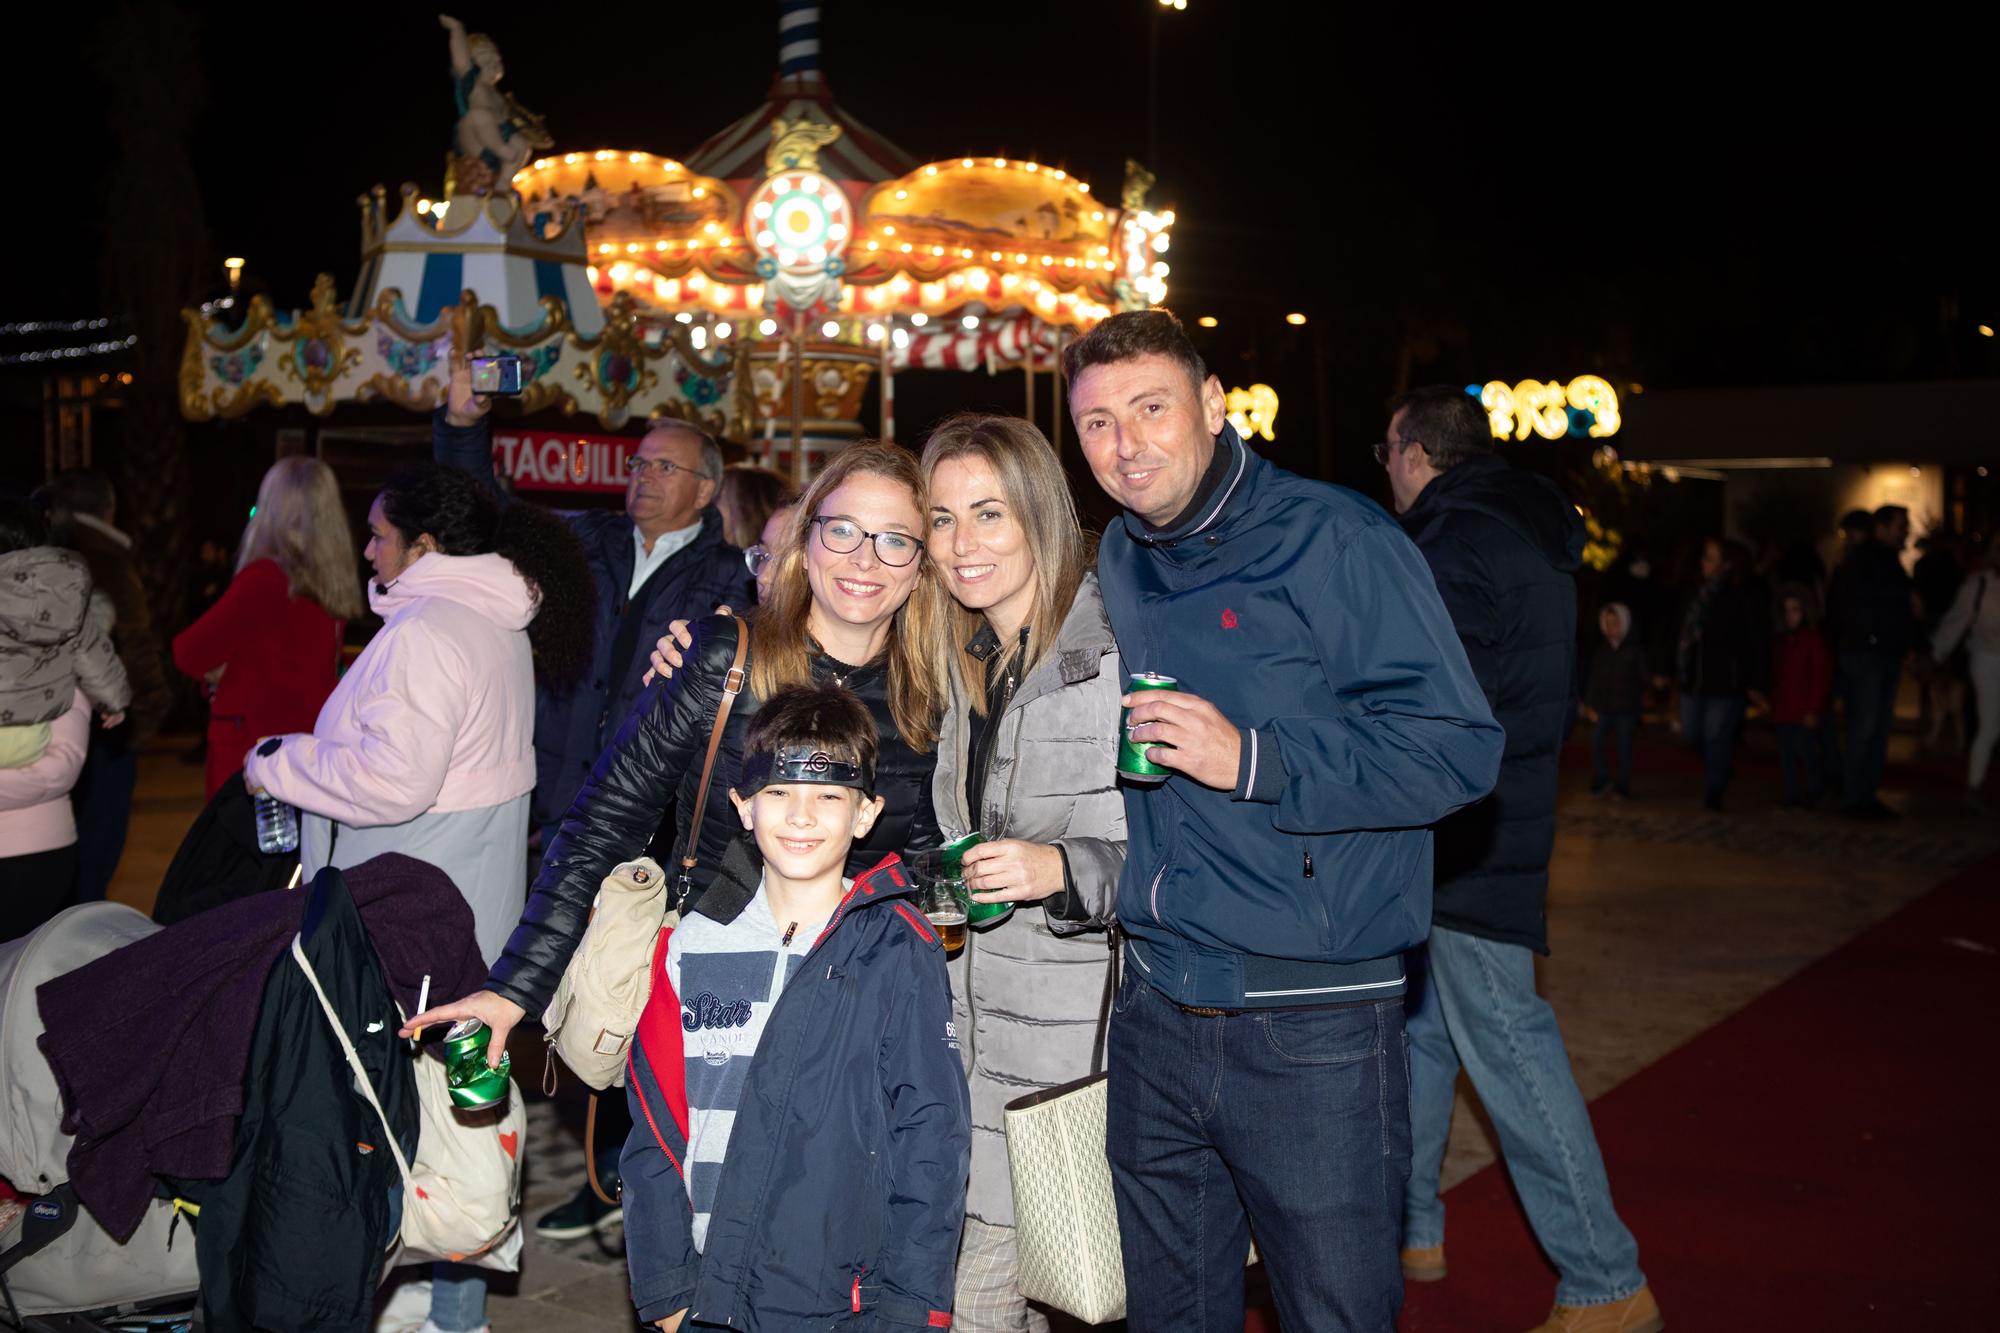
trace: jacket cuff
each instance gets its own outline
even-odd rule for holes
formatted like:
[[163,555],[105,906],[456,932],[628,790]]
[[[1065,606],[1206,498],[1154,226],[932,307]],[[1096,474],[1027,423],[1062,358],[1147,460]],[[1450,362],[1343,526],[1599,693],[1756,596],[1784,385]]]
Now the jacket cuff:
[[1076,886],[1067,849],[1058,841],[1054,844],[1062,859],[1064,885],[1062,889],[1044,901],[1045,915],[1052,920],[1065,922],[1084,923],[1091,921],[1091,914],[1076,890]]
[[1264,734],[1253,728],[1245,728],[1241,733],[1239,756],[1240,785],[1231,799],[1273,805],[1281,801],[1289,778],[1277,737],[1273,734]]

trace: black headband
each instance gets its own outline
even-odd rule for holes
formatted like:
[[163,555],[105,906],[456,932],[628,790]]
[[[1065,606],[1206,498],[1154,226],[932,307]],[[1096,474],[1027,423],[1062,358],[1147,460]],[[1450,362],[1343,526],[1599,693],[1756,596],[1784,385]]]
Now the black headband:
[[824,750],[808,744],[791,744],[745,756],[736,790],[745,799],[772,784],[811,784],[853,788],[866,794],[872,791],[874,775],[866,766],[852,761],[837,759]]

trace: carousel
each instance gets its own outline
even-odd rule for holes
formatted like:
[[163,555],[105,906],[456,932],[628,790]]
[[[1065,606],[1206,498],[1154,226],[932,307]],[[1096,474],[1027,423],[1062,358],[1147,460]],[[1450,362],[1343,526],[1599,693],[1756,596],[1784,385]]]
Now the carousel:
[[499,87],[504,70],[495,42],[444,18],[460,117],[438,199],[406,184],[396,196],[379,187],[360,199],[362,262],[355,289],[344,303],[323,274],[308,309],[281,312],[260,296],[231,327],[224,312],[190,310],[181,377],[182,412],[195,422],[294,403],[323,418],[344,404],[382,402],[425,413],[442,402],[451,343],[518,359],[521,413],[558,425],[502,464],[532,486],[554,449],[576,480],[615,485],[636,426],[657,418],[684,419],[744,446],[751,459],[804,481],[827,455],[857,436],[869,392],[879,395],[880,435],[894,439],[894,377],[900,370],[1025,371],[1026,415],[1042,418],[1059,442],[1063,424],[1058,358],[1064,342],[1112,313],[1163,301],[1173,212],[1147,206],[1152,177],[1131,161],[1118,200],[1107,200],[1060,165],[982,155],[921,163],[838,107],[819,68],[818,4],[779,0],[779,71],[766,101],[680,159],[627,149],[556,152],[544,124]]

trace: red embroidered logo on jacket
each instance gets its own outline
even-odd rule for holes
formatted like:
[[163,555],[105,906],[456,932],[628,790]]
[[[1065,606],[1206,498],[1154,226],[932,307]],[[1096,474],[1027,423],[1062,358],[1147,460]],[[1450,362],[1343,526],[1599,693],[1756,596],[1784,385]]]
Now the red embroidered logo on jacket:
[[1221,627],[1225,629],[1236,629],[1239,625],[1238,618],[1232,609],[1224,608],[1221,617]]

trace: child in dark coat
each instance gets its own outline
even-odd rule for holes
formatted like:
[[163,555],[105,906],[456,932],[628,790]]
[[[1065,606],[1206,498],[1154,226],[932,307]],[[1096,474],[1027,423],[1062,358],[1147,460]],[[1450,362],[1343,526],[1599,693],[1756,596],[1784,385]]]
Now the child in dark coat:
[[1784,627],[1776,640],[1774,656],[1772,716],[1778,738],[1784,808],[1816,806],[1823,795],[1824,771],[1818,760],[1818,731],[1831,703],[1833,663],[1827,644],[1813,621],[1813,595],[1802,586],[1787,586],[1781,594],[1781,609]]
[[[1641,712],[1648,671],[1643,647],[1632,635],[1632,614],[1624,604],[1612,601],[1600,609],[1599,622],[1603,640],[1594,652],[1584,699],[1585,717],[1593,723],[1592,744],[1593,775],[1590,791],[1596,797],[1610,791],[1621,799],[1630,797],[1633,743]],[[1618,748],[1618,769],[1615,781],[1611,778],[1607,748],[1614,737]]]

